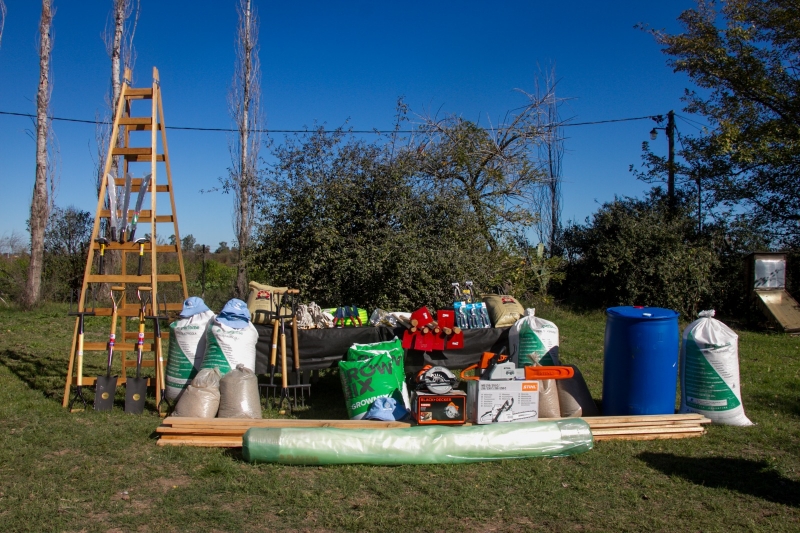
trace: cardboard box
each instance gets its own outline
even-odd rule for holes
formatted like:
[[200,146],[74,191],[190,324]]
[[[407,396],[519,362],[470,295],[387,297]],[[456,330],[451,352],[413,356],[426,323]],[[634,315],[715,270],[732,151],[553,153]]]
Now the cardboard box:
[[417,423],[421,425],[444,424],[452,425],[457,424],[464,424],[466,420],[466,394],[462,391],[455,390],[447,394],[438,394],[416,391],[412,392],[412,412]]
[[477,380],[473,386],[477,389],[473,399],[474,405],[470,410],[474,417],[472,421],[478,424],[487,424],[495,422],[530,422],[538,420],[539,394],[538,381],[496,380]]

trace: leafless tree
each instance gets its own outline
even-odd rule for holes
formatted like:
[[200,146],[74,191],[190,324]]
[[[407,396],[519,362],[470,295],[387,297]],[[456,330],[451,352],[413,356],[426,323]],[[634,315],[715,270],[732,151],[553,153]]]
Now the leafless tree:
[[[106,28],[103,37],[107,53],[111,60],[111,80],[110,89],[106,103],[109,110],[105,116],[97,119],[96,130],[97,157],[95,179],[96,189],[99,193],[103,178],[103,174],[111,130],[111,123],[114,117],[121,90],[123,72],[125,68],[132,68],[136,58],[133,41],[140,11],[140,0],[132,0],[112,0],[113,4],[110,18],[113,20],[113,28]],[[112,160],[112,170],[118,174],[119,168],[119,157]]]
[[4,0],[0,0],[0,44],[2,43],[2,39],[5,21],[7,11],[5,5]]
[[247,267],[247,259],[254,222],[254,204],[258,179],[258,158],[261,139],[259,132],[262,122],[260,106],[260,65],[258,55],[258,19],[250,0],[239,0],[237,5],[238,21],[236,44],[235,72],[228,97],[229,111],[236,125],[237,133],[230,143],[230,150],[232,163],[227,180],[224,183],[224,190],[234,192],[234,209],[233,224],[238,246],[237,259],[237,272],[235,290],[238,297],[245,298],[248,290]]
[[8,256],[21,254],[28,248],[28,244],[25,240],[24,234],[20,233],[13,229],[9,235],[4,234],[0,239],[0,254]]
[[35,179],[30,218],[31,254],[25,292],[22,303],[24,307],[31,308],[39,302],[41,297],[41,279],[43,266],[44,236],[50,210],[51,195],[48,190],[48,182],[53,183],[52,175],[48,176],[48,170],[52,168],[52,161],[48,157],[48,140],[51,139],[50,130],[49,104],[52,89],[51,80],[52,24],[54,13],[51,0],[42,0],[42,13],[40,22],[39,35],[40,76],[37,94],[36,137],[36,156]]
[[539,147],[547,144],[551,129],[544,126],[550,94],[530,94],[520,91],[527,98],[527,103],[518,109],[508,112],[498,125],[486,128],[457,116],[447,116],[441,119],[423,115],[418,137],[411,144],[420,156],[422,183],[435,187],[448,187],[460,192],[469,202],[488,246],[494,251],[498,246],[498,236],[506,231],[517,232],[520,226],[530,227],[536,220],[536,213],[530,209],[535,203],[537,192],[546,178],[546,170],[537,156]]
[[536,232],[540,242],[544,243],[548,256],[558,255],[558,246],[561,228],[561,185],[563,180],[562,167],[564,152],[564,140],[560,110],[562,100],[556,97],[556,88],[557,82],[554,66],[548,72],[544,72],[537,84],[537,94],[543,95],[544,113],[538,117],[541,122],[538,127],[547,131],[546,142],[539,145],[539,158],[545,165],[546,179],[539,189],[535,203],[539,218],[535,226]]

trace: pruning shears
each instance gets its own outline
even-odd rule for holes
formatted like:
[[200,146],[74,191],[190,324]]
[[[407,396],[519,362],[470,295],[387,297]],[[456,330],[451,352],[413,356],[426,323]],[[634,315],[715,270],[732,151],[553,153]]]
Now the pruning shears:
[[[346,319],[350,319],[352,325],[357,327],[363,325],[359,315],[357,306],[343,306],[336,309],[333,326],[337,328],[337,324],[341,323],[344,328]],[[356,326],[356,322],[359,324]]]

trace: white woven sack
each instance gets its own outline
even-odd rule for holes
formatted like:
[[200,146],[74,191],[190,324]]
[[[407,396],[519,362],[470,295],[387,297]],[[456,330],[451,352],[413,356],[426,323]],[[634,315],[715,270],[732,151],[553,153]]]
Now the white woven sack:
[[558,327],[552,322],[535,316],[535,309],[530,308],[525,311],[525,315],[514,323],[509,330],[509,350],[512,357],[516,362],[518,367],[533,365],[551,366],[560,364],[558,355],[559,347],[559,334]]
[[256,350],[256,344],[258,340],[258,332],[252,323],[248,323],[246,328],[238,329],[232,328],[214,319],[208,322],[206,337],[206,349],[203,361],[202,368],[218,368],[223,376],[242,363],[245,367],[255,372]]
[[738,426],[748,426],[753,424],[745,414],[741,399],[738,353],[738,335],[723,323],[713,318],[715,312],[711,310],[699,313],[700,318],[687,326],[684,331],[680,357],[681,413],[699,413],[711,419],[713,423]]
[[214,317],[214,313],[209,310],[186,318],[180,318],[170,324],[168,359],[165,378],[166,384],[166,398],[171,401],[176,400],[201,368],[205,349],[205,335],[208,322]]

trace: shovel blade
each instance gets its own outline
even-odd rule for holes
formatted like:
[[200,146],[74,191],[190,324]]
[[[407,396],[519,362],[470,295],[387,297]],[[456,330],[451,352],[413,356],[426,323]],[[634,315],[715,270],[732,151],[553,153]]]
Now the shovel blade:
[[147,385],[148,378],[127,378],[126,385],[125,413],[139,414],[143,413],[146,399]]
[[97,411],[107,411],[112,409],[115,396],[118,376],[103,376],[98,376],[96,380],[96,391],[94,403],[94,409]]

